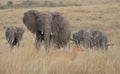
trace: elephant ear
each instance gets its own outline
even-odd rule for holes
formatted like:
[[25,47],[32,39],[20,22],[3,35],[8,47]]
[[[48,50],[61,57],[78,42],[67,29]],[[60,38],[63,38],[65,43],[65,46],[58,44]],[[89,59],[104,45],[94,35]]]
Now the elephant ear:
[[25,31],[21,28],[17,27],[17,33],[21,35],[23,35],[23,34]]
[[63,26],[61,25],[63,21],[62,20],[63,18],[59,12],[51,12],[52,16],[52,21],[53,19],[52,23],[55,24],[54,27],[56,25],[60,28]]
[[54,24],[54,27],[56,24],[58,29],[59,28],[58,30],[62,29],[67,26],[69,26],[70,23],[69,22],[62,14],[63,13],[55,12],[51,12],[52,16],[52,21],[53,19],[52,24]]
[[34,34],[36,33],[37,29],[37,21],[36,23],[37,15],[35,14],[38,14],[38,11],[34,10],[30,10],[24,13],[23,22],[25,25],[29,30],[30,31]]

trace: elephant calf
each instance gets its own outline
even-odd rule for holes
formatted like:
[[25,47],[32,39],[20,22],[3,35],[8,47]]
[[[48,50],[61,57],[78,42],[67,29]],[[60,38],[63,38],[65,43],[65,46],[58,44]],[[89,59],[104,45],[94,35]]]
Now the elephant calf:
[[97,46],[98,48],[107,49],[108,49],[108,39],[106,35],[100,30],[96,29],[91,29],[92,34],[93,38],[93,46]]
[[10,45],[11,49],[16,45],[19,47],[20,43],[21,40],[24,32],[25,31],[21,28],[13,26],[9,27],[7,27],[5,33],[6,39]]
[[97,29],[83,29],[85,30],[81,30],[76,33],[73,34],[73,41],[77,44],[75,45],[80,45],[81,43],[84,47],[88,48],[91,48],[95,46],[98,48],[107,49],[108,49],[108,41],[107,37],[101,30]]
[[72,40],[76,43],[74,44],[79,45],[83,43],[83,36],[84,30],[81,30],[73,34],[73,39]]
[[87,29],[83,29],[73,34],[73,39],[72,39],[75,43],[75,44],[79,46],[80,45],[82,44],[84,47],[89,48],[87,47],[91,48],[92,46],[92,38],[93,38],[91,33],[88,28],[88,31]]

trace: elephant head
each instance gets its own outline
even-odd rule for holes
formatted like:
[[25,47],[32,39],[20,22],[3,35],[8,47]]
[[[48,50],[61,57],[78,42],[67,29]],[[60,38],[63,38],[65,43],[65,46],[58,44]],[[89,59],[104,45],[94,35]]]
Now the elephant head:
[[[83,37],[85,30],[82,29],[77,32],[73,34],[73,36],[74,42],[78,45],[83,44],[83,41],[84,37]],[[77,42],[78,43],[76,43],[76,42]]]

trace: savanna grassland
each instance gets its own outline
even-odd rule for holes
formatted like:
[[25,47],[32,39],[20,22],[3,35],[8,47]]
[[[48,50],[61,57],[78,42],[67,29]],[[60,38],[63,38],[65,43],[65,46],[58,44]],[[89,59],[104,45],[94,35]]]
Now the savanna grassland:
[[[120,74],[120,5],[119,0],[118,2],[108,3],[89,5],[78,6],[60,7],[43,7],[25,8],[21,8],[17,9],[13,8],[8,9],[0,10],[0,74]],[[73,33],[83,28],[97,28],[101,29],[105,32],[108,37],[109,41],[109,44],[113,44],[113,45],[109,47],[108,51],[103,52],[103,51],[98,50],[100,51],[92,50],[88,51],[88,49],[82,48],[75,48],[72,44],[70,48],[65,48],[58,50],[52,50],[48,53],[45,53],[45,50],[43,46],[40,49],[40,51],[37,51],[34,46],[35,35],[28,31],[24,24],[23,25],[22,19],[24,12],[31,9],[35,9],[41,11],[56,11],[60,12],[67,18],[68,18],[71,24]],[[4,31],[5,33],[5,31],[3,27],[6,26],[14,26],[22,27],[25,31],[25,32],[22,39],[21,44],[19,48],[15,47],[14,50],[10,51],[9,45],[6,40],[5,37]]]

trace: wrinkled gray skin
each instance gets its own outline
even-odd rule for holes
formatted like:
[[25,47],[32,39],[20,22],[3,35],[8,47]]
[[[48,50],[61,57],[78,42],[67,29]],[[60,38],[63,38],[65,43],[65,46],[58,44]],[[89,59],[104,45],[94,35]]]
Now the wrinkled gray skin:
[[[38,39],[41,39],[41,42],[43,40],[45,41],[45,46],[47,50],[49,47],[51,41],[50,41],[51,40],[50,37],[51,37],[52,30],[51,30],[51,21],[52,21],[52,16],[48,12],[44,12],[44,13],[41,12],[41,13],[40,13],[37,15],[38,31],[41,31],[36,33],[41,33],[41,34],[35,34],[38,35],[38,36],[35,37],[39,37]],[[40,41],[37,40],[37,44],[40,44],[38,42],[40,42]],[[39,36],[40,36],[40,37]]]
[[91,48],[95,46],[98,48],[105,49],[107,50],[108,48],[108,41],[107,37],[101,30],[97,29],[84,29],[86,30],[81,30],[76,33],[73,34],[73,38],[74,42],[78,45],[83,44],[83,46],[87,48]]
[[83,36],[83,46],[87,48],[92,48],[93,44],[93,37],[90,29],[88,29],[84,31]]
[[108,48],[108,41],[107,37],[101,30],[97,29],[91,29],[91,30],[93,37],[93,46],[97,46],[95,47],[101,48],[107,50]]
[[93,39],[92,34],[89,29],[84,29],[83,31],[83,29],[73,34],[73,40],[76,44],[76,45],[80,46],[78,45],[82,45],[87,48],[91,48],[92,46],[92,39],[93,41],[92,37]]
[[73,40],[77,46],[78,45],[83,44],[83,38],[84,30],[81,30],[73,34]]
[[16,45],[19,47],[20,43],[21,40],[24,32],[25,31],[21,28],[16,27],[14,26],[10,26],[12,27],[7,27],[5,33],[6,39],[10,45],[11,49]]
[[[71,30],[70,32],[68,25],[69,27],[69,23],[60,13],[56,12],[39,12],[35,10],[30,10],[24,13],[23,22],[30,31],[34,34],[36,34],[36,46],[39,50],[40,44],[44,39],[45,43],[46,50],[48,50],[49,49],[51,44],[54,43],[57,47],[61,46],[60,47],[63,45],[66,45],[68,42],[70,38],[70,36]],[[66,30],[67,27],[69,31]]]
[[53,37],[53,41],[55,45],[59,48],[61,47],[65,47],[68,43],[70,39],[71,31],[71,26],[69,22],[61,13],[57,12],[51,12],[52,18],[52,27]]

